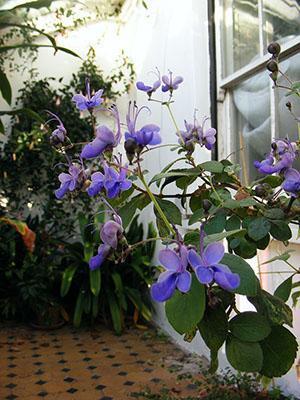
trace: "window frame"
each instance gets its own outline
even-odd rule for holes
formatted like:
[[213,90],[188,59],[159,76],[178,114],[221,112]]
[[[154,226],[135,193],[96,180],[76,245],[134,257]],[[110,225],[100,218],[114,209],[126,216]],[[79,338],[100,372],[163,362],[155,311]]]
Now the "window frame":
[[[216,95],[217,109],[218,131],[218,158],[221,159],[235,152],[233,136],[233,124],[232,115],[234,115],[234,107],[232,95],[233,88],[248,78],[265,70],[267,62],[270,58],[270,54],[263,54],[263,20],[262,16],[263,4],[263,0],[258,0],[259,31],[260,47],[260,55],[259,59],[243,67],[226,77],[222,77],[223,66],[225,61],[224,58],[222,42],[222,14],[224,10],[225,0],[214,0],[215,20],[215,39],[216,61],[216,79],[217,85]],[[273,83],[270,78],[269,88],[270,92],[271,139],[275,139],[278,131],[278,120],[275,110],[277,91],[273,89]],[[280,61],[288,58],[300,52],[300,33],[299,35],[281,46]]]

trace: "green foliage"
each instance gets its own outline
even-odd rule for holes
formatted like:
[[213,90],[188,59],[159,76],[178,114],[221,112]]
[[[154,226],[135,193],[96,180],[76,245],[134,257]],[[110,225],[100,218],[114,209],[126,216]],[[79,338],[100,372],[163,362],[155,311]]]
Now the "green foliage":
[[263,363],[263,353],[261,347],[259,343],[241,341],[233,336],[229,336],[226,342],[226,355],[228,360],[233,367],[238,370],[244,372],[258,372],[261,370]]
[[[152,309],[148,294],[148,286],[152,283],[154,267],[150,264],[155,248],[154,240],[148,247],[136,247],[125,260],[116,260],[112,257],[103,264],[100,269],[91,272],[87,261],[91,255],[85,256],[86,248],[91,249],[93,255],[99,244],[98,235],[90,229],[87,218],[80,214],[80,221],[82,242],[73,243],[66,245],[63,264],[68,266],[63,273],[60,293],[65,299],[64,303],[71,314],[73,313],[73,323],[76,328],[82,324],[84,315],[89,317],[92,322],[98,317],[105,321],[111,321],[116,334],[121,334],[125,323],[125,318],[133,318],[135,311],[145,320],[150,321],[152,314]],[[128,242],[132,244],[139,242],[144,238],[144,230],[142,224],[138,223],[136,216],[131,223],[126,235]],[[149,224],[147,238],[157,237],[153,224]]]
[[177,332],[181,334],[189,332],[192,329],[200,322],[204,314],[205,308],[205,293],[204,286],[193,276],[192,284],[190,291],[186,294],[177,291],[171,299],[166,302],[166,313],[168,320],[173,327]]

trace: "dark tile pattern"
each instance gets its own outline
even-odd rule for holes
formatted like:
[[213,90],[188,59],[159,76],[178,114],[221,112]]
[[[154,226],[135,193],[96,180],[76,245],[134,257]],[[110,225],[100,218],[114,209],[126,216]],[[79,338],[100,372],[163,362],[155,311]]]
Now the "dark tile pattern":
[[159,392],[162,388],[167,387],[176,393],[191,395],[200,389],[190,381],[178,382],[171,367],[178,364],[179,360],[185,360],[185,355],[171,343],[157,336],[154,330],[150,328],[147,332],[131,329],[119,338],[102,326],[93,331],[86,329],[75,330],[71,327],[65,327],[56,331],[36,331],[23,327],[14,329],[3,326],[0,330],[1,353],[5,354],[0,360],[0,398],[4,400],[36,400],[41,399],[52,400],[57,399],[66,400],[70,399],[79,400],[87,399],[92,400],[124,400],[132,398],[131,393],[138,393],[148,386],[151,390]]

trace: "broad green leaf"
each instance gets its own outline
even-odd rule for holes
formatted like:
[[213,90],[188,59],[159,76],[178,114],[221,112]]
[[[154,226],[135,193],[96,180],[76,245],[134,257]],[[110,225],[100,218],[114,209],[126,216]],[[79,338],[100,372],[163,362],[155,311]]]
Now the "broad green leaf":
[[297,342],[295,337],[289,330],[282,326],[276,325],[272,327],[272,330],[269,336],[261,342],[261,345],[263,353],[263,364],[261,369],[259,372],[263,375],[271,378],[275,377],[279,377],[287,373],[290,369],[295,361],[298,347]]
[[265,237],[269,232],[271,228],[271,224],[266,218],[262,217],[257,217],[259,218],[252,219],[247,228],[247,230],[249,237],[255,241],[257,241]]
[[252,206],[256,206],[260,205],[252,198],[251,197],[241,200],[229,199],[224,202],[223,206],[224,208],[233,209],[243,208]]
[[[179,161],[183,160],[187,160],[186,159],[185,157],[180,157],[182,158],[176,159],[168,164],[161,172],[161,174],[163,174],[167,172],[173,165]],[[161,180],[157,180],[156,182],[156,186],[159,187],[161,182]],[[151,180],[149,184],[150,185],[153,181]]]
[[183,334],[188,332],[192,330],[201,320],[204,314],[205,308],[205,290],[204,285],[200,284],[196,277],[193,275],[192,283],[190,291],[188,293],[184,294],[176,290],[172,298],[166,302],[166,306],[165,308],[167,317],[169,322],[172,326],[179,334]]
[[182,221],[182,217],[181,212],[179,209],[173,202],[166,200],[161,199],[157,197],[156,199],[159,205],[169,221],[174,224],[179,225],[181,225]]
[[244,342],[230,335],[226,341],[226,355],[228,360],[233,367],[237,370],[243,372],[258,372],[262,369],[263,361],[263,352],[261,347],[259,343]]
[[243,341],[250,342],[257,342],[262,340],[266,338],[270,334],[271,330],[270,324],[266,318],[256,312],[244,312],[237,315],[229,321],[229,327],[233,336]]
[[225,229],[226,219],[226,215],[221,213],[218,213],[218,214],[209,219],[207,223],[204,226],[204,230],[208,235],[212,234],[221,233]]
[[228,231],[220,233],[212,234],[205,236],[204,241],[204,245],[208,245],[207,244],[219,241],[221,241],[224,239],[234,235],[243,236],[246,232],[246,230],[244,229],[235,229],[237,230]]
[[70,266],[64,270],[61,283],[60,294],[63,298],[68,293],[73,279],[75,273],[77,269],[77,265],[72,265]]
[[287,241],[292,238],[292,233],[290,228],[288,224],[281,220],[277,221],[278,220],[273,220],[275,221],[272,221],[270,232],[272,236],[276,239],[280,241]]
[[134,217],[136,211],[137,211],[140,200],[140,195],[137,195],[129,200],[129,202],[127,203],[119,209],[118,213],[122,219],[123,224],[123,228],[126,229],[126,228]]
[[199,167],[204,170],[213,173],[222,173],[224,169],[224,165],[220,162],[216,161],[211,160],[213,161],[207,161],[198,165],[198,167]]
[[228,219],[227,219],[225,227],[226,231],[239,230],[240,228],[241,222],[239,217],[235,215],[233,215]]
[[0,71],[0,91],[2,95],[2,96],[9,105],[11,105],[12,95],[12,91],[10,83],[5,73],[1,68]]
[[292,289],[292,282],[293,276],[291,276],[288,278],[279,285],[276,289],[274,293],[274,296],[276,296],[280,298],[285,302],[289,299]]
[[225,341],[228,333],[228,318],[222,306],[218,306],[220,307],[214,309],[207,307],[203,318],[198,324],[198,328],[203,339],[206,344],[211,351],[216,353]]
[[73,319],[73,323],[75,327],[79,327],[81,323],[82,316],[84,308],[84,304],[85,296],[86,292],[82,289],[80,289],[77,299],[76,303],[75,308]]
[[264,290],[260,290],[255,297],[248,297],[249,301],[254,305],[258,312],[268,318],[271,323],[281,325],[286,324],[292,327],[293,320],[293,316],[290,307],[286,304],[278,297],[272,295]]
[[201,219],[202,219],[204,215],[204,211],[203,208],[200,208],[196,210],[192,215],[189,220],[188,224],[191,225],[197,222]]
[[90,285],[90,289],[94,296],[98,296],[100,292],[101,288],[101,271],[98,267],[98,269],[92,271],[92,270],[89,271]]
[[249,296],[255,296],[257,293],[260,286],[257,278],[253,270],[247,262],[240,257],[236,255],[229,254],[225,254],[221,262],[222,264],[226,264],[232,272],[237,273],[240,277],[240,286],[232,292],[236,293],[241,294]]
[[278,208],[274,208],[272,209],[267,210],[264,212],[264,216],[269,219],[274,220],[280,220],[285,218],[285,214],[283,210]]

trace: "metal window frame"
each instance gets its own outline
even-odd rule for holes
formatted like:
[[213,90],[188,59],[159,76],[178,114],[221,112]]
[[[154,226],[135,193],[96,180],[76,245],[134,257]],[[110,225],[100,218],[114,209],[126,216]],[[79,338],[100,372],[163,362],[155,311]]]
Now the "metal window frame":
[[[236,150],[234,147],[235,141],[232,134],[234,122],[233,120],[234,110],[234,106],[232,96],[232,90],[234,87],[248,78],[264,70],[270,57],[268,54],[263,54],[263,49],[265,46],[263,34],[263,26],[264,22],[262,16],[263,4],[263,0],[258,0],[259,27],[260,49],[260,58],[257,60],[243,67],[237,71],[224,78],[222,76],[223,65],[225,61],[222,36],[223,34],[221,25],[222,19],[222,15],[224,8],[224,0],[210,0],[214,1],[215,23],[215,36],[216,44],[215,48],[216,54],[216,71],[217,91],[216,89],[218,132],[218,158],[224,158]],[[275,111],[276,99],[276,92],[273,88],[273,84],[270,78],[270,105],[271,127],[271,137],[275,139],[278,132],[278,119]],[[300,35],[284,44],[281,49],[280,60],[283,60],[300,52]]]

